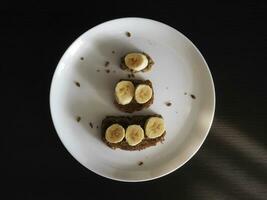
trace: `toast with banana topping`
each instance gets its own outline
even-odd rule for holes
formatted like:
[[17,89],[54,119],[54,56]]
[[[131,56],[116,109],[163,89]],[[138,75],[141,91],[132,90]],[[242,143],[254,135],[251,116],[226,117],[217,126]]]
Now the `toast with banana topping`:
[[153,103],[154,97],[154,93],[153,89],[152,82],[148,80],[138,80],[122,79],[116,83],[115,90],[115,94],[114,92],[115,98],[114,103],[116,107],[120,110],[124,112],[131,113],[135,111],[139,111],[145,108],[147,108]]
[[114,149],[118,148],[131,151],[137,150],[141,150],[151,146],[155,146],[159,142],[163,143],[166,132],[164,120],[161,115],[151,115],[141,116],[137,115],[135,116],[107,116],[102,122],[101,130],[102,134],[102,139],[110,148]]

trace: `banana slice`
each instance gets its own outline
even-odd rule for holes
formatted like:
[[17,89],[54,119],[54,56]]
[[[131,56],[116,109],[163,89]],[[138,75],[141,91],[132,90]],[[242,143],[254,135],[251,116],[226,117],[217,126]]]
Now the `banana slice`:
[[148,66],[148,59],[145,54],[139,53],[130,53],[126,55],[124,59],[125,63],[128,68],[133,70],[136,71],[140,71],[144,69]]
[[105,138],[108,142],[113,143],[118,143],[122,141],[125,136],[125,130],[121,125],[117,124],[114,124],[110,126],[106,129],[105,136]]
[[165,126],[163,118],[157,117],[151,117],[146,121],[145,128],[145,133],[147,137],[152,139],[155,138],[160,137],[165,131]]
[[124,105],[129,104],[132,100],[134,96],[134,92],[135,88],[132,82],[130,81],[121,81],[116,85],[115,89],[115,93],[116,99],[119,104]]
[[143,140],[144,136],[144,132],[143,128],[139,125],[131,125],[127,127],[126,132],[126,140],[130,146],[134,146],[138,144]]
[[153,92],[151,87],[149,85],[143,84],[141,84],[137,86],[135,92],[135,99],[139,104],[143,104],[149,101],[152,97]]

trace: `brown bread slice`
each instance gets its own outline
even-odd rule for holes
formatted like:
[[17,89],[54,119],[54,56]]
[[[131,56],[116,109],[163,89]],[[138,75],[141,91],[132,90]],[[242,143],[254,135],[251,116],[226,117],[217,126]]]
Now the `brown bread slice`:
[[[154,62],[151,57],[147,54],[143,52],[141,53],[144,54],[147,58],[148,59],[148,63],[147,67],[140,71],[143,71],[141,72],[146,72],[151,70],[153,65],[154,65]],[[130,52],[126,54],[121,58],[121,64],[120,66],[122,70],[130,71],[134,73],[138,73],[139,71],[134,71],[130,69],[126,66],[125,61],[124,59],[127,54],[132,53]]]
[[102,139],[109,147],[113,149],[120,148],[120,149],[132,151],[137,150],[141,150],[151,146],[155,146],[158,142],[163,142],[166,134],[166,130],[160,137],[152,139],[148,138],[145,134],[145,138],[142,140],[143,141],[135,146],[131,146],[126,142],[125,137],[120,143],[112,144],[114,143],[109,143],[105,138],[105,132],[107,128],[113,124],[117,123],[124,127],[125,129],[130,125],[135,124],[140,125],[145,131],[145,124],[147,119],[151,117],[163,117],[160,115],[147,115],[143,116],[137,115],[135,116],[107,116],[102,122],[101,131],[102,135]]
[[[135,88],[140,84],[144,84],[149,85],[152,89],[152,95],[151,99],[147,102],[143,104],[140,104],[136,102],[134,98],[132,100],[129,104],[124,105],[118,104],[118,103],[115,97],[114,101],[114,105],[120,110],[127,113],[131,113],[137,111],[139,111],[145,108],[147,108],[151,105],[153,104],[154,96],[154,92],[152,84],[152,82],[148,80],[141,80],[121,79],[121,80],[116,83],[116,84],[121,81],[130,81],[134,84]],[[115,96],[115,90],[114,92],[114,98]]]

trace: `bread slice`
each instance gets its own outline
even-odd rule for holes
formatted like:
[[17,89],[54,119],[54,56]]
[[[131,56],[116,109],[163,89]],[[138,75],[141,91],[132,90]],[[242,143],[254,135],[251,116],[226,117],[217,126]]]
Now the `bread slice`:
[[127,113],[132,113],[136,111],[139,111],[145,108],[147,108],[151,105],[153,104],[154,96],[154,92],[152,84],[152,82],[148,80],[140,80],[124,79],[119,80],[116,84],[121,81],[130,81],[134,84],[135,88],[140,84],[144,84],[149,85],[152,89],[152,95],[151,99],[147,102],[143,104],[141,104],[137,103],[135,99],[133,98],[131,102],[129,104],[123,105],[119,104],[116,99],[115,94],[114,92],[114,105],[120,110]]
[[[150,56],[144,52],[141,53],[143,54],[147,57],[148,61],[148,64],[146,68],[140,71],[145,72],[146,72],[151,70],[153,65],[154,65],[154,62]],[[139,71],[135,71],[128,68],[125,63],[125,59],[124,59],[127,54],[130,54],[128,53],[124,55],[121,59],[121,64],[120,66],[122,70],[130,71],[131,72],[136,73]]]
[[126,142],[125,138],[120,142],[115,144],[113,143],[109,143],[105,138],[105,133],[107,128],[113,124],[117,123],[124,127],[125,129],[130,125],[135,124],[140,125],[145,131],[145,124],[147,120],[151,117],[163,117],[160,115],[147,115],[143,116],[137,115],[135,116],[108,116],[104,119],[103,119],[101,127],[102,139],[110,148],[114,149],[119,148],[125,150],[132,151],[137,150],[141,150],[151,146],[155,146],[158,142],[163,142],[166,134],[166,131],[159,137],[152,139],[148,138],[145,134],[145,138],[140,143],[135,146],[131,146]]

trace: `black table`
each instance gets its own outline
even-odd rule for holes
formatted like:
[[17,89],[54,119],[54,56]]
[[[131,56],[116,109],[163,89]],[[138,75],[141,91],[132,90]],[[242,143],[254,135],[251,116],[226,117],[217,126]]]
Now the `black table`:
[[[267,58],[266,3],[241,3],[227,4],[215,3],[203,5],[190,2],[186,5],[172,1],[164,1],[160,3],[149,1],[130,4],[125,2],[92,2],[88,5],[74,3],[67,5],[64,9],[60,6],[50,5],[44,5],[40,3],[17,5],[9,5],[1,7],[0,17],[1,65],[2,105],[4,112],[1,116],[1,147],[4,158],[1,163],[3,175],[1,179],[3,183],[1,195],[9,195],[7,199],[72,199],[96,197],[110,198],[111,194],[124,199],[129,195],[133,198],[176,199],[267,199],[267,114],[266,75],[263,70],[267,67]],[[157,180],[141,183],[123,183],[105,179],[91,172],[82,166],[69,154],[60,141],[53,126],[49,109],[49,91],[51,79],[58,61],[68,46],[81,34],[90,28],[102,22],[112,19],[127,16],[136,16],[149,18],[164,22],[177,29],[189,37],[200,50],[208,63],[213,76],[216,90],[216,111],[213,125],[204,144],[195,156],[181,168],[173,173]]]

